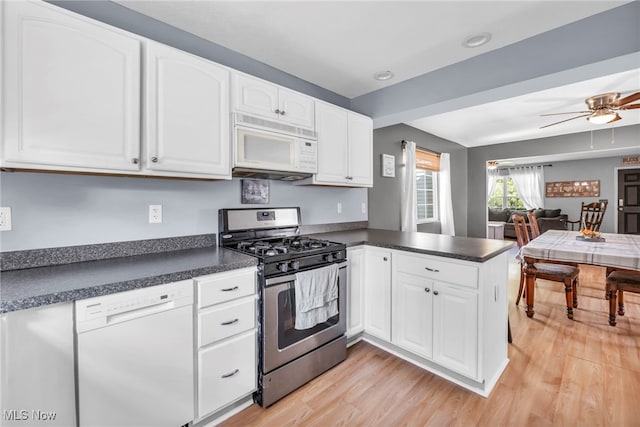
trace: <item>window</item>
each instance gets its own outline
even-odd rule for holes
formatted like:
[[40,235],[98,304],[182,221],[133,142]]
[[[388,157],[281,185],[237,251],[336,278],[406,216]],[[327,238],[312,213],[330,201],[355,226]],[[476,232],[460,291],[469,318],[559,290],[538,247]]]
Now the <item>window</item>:
[[512,179],[508,176],[502,176],[497,179],[495,189],[490,198],[488,204],[490,208],[495,208],[502,209],[506,208],[515,209],[526,209],[518,194]]
[[420,169],[416,169],[416,181],[417,203],[417,222],[420,223],[432,222],[438,220],[437,211],[438,213],[437,202],[437,172]]
[[438,220],[438,207],[437,202],[438,198],[437,191],[437,178],[440,167],[440,157],[438,154],[418,149],[416,151],[416,164],[417,222],[420,223],[433,222]]

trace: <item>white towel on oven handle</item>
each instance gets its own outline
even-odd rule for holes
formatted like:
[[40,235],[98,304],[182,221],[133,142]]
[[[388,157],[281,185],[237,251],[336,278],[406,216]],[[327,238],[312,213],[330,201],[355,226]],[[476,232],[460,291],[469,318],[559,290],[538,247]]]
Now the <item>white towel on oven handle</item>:
[[338,314],[338,264],[332,264],[324,267],[296,273],[295,288],[296,309],[295,316],[295,329],[302,330],[311,328],[316,325],[325,321],[329,318]]

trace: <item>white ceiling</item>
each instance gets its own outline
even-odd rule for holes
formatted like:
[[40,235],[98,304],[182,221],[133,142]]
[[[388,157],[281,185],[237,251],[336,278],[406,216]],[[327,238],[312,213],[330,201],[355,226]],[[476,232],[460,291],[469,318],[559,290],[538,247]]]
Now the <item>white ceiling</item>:
[[[116,0],[119,4],[221,45],[348,98],[353,98],[508,45],[629,2],[609,0],[591,1],[574,0],[570,1],[333,1],[154,1]],[[609,91],[633,91],[640,88],[640,73],[624,73],[425,118],[408,124],[468,147],[584,131],[590,126],[583,118],[539,132],[538,127],[553,121],[538,119],[541,113],[583,110],[585,97]],[[462,47],[463,38],[478,32],[489,32],[494,36],[487,45],[473,49]],[[622,112],[623,118],[616,126],[640,123],[640,113]],[[373,74],[385,70],[392,70],[396,77],[386,82],[374,81]]]

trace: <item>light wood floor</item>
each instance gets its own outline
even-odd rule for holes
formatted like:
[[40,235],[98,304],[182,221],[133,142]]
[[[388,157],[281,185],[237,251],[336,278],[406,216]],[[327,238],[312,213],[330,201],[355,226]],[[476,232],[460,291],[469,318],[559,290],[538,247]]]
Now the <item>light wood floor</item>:
[[510,362],[490,396],[485,399],[363,342],[350,347],[346,361],[302,387],[267,409],[263,409],[255,404],[226,421],[224,426],[467,426],[640,426],[640,299],[637,294],[626,294],[626,315],[618,318],[618,326],[608,326],[608,305],[604,297],[604,269],[587,266],[581,267],[579,303],[574,322],[566,318],[564,293],[562,284],[538,280],[536,291],[535,315],[533,319],[527,319],[522,301],[520,308],[514,304],[519,272],[517,263],[510,267],[510,319],[514,342],[508,347]]

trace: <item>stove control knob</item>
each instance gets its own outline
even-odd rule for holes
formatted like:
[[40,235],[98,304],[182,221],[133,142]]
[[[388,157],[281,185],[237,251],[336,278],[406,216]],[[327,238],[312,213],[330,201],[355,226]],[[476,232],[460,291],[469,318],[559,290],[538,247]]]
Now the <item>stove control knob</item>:
[[299,263],[299,261],[291,261],[289,265],[292,270],[298,270],[300,266]]
[[334,258],[333,254],[326,254],[324,258],[326,262],[331,262],[335,259]]
[[281,263],[277,264],[277,269],[282,272],[286,272],[288,271],[288,267],[287,263]]

